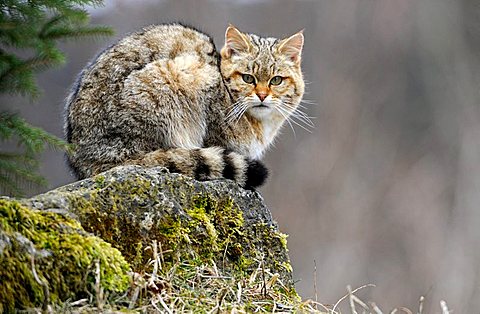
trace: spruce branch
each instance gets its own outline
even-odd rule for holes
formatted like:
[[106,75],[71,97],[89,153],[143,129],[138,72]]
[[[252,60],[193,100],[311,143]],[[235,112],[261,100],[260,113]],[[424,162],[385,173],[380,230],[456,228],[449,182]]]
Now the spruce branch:
[[25,155],[28,156],[36,155],[44,150],[46,145],[53,149],[68,150],[71,146],[64,141],[40,128],[30,125],[23,119],[16,115],[4,113],[0,113],[0,139],[4,141],[11,139],[15,135],[19,144],[25,148]]
[[[59,40],[75,39],[83,37],[105,36],[114,33],[111,28],[104,26],[89,26],[89,16],[84,6],[98,6],[102,4],[102,0],[37,0],[33,1],[15,0],[1,0],[0,5],[0,93],[25,96],[34,99],[39,96],[40,90],[35,79],[39,72],[65,63],[65,54],[56,46]],[[38,155],[47,148],[70,151],[72,147],[62,140],[40,128],[32,126],[19,116],[6,112],[0,112],[0,142],[16,143],[15,152],[0,152],[0,192],[12,195],[21,195],[24,187],[45,184],[45,180],[38,174]]]

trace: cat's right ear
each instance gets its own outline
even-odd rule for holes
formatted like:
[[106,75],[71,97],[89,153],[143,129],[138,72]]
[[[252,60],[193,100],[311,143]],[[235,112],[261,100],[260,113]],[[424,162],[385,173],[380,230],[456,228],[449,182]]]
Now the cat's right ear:
[[249,52],[251,45],[247,36],[238,30],[237,28],[230,24],[227,28],[225,34],[225,45],[221,50],[221,54],[223,58],[230,58],[234,53]]

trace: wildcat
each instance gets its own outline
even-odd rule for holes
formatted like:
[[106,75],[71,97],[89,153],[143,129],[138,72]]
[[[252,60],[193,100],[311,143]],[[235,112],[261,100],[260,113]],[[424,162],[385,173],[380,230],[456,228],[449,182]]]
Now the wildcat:
[[297,109],[304,92],[304,83],[301,70],[301,56],[304,40],[302,31],[282,40],[243,33],[231,25],[226,29],[224,46],[218,54],[211,37],[195,29],[178,24],[153,25],[124,38],[103,52],[82,71],[66,101],[65,116],[65,134],[68,142],[74,144],[75,150],[68,157],[68,163],[78,178],[86,178],[118,165],[133,164],[147,166],[165,166],[172,172],[179,172],[201,180],[230,178],[247,188],[257,187],[266,180],[267,170],[259,160],[288,117]]

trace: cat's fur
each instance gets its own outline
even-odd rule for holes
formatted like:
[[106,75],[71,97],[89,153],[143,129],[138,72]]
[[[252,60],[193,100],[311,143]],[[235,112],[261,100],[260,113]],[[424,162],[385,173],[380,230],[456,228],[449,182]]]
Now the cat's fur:
[[[135,164],[149,166],[164,166],[175,172],[180,172],[201,180],[229,177],[245,187],[254,187],[263,183],[267,174],[266,168],[258,161],[272,142],[288,115],[295,110],[303,95],[304,85],[300,65],[303,36],[301,32],[283,40],[242,33],[232,25],[227,28],[225,45],[219,55],[210,37],[194,29],[177,24],[168,24],[148,27],[123,39],[103,52],[88,66],[82,71],[66,103],[65,133],[68,141],[75,146],[74,152],[68,157],[69,164],[78,178],[85,178],[120,164]],[[248,84],[243,80],[242,74],[254,75],[256,82]],[[282,76],[281,84],[273,86],[269,82],[273,76]]]

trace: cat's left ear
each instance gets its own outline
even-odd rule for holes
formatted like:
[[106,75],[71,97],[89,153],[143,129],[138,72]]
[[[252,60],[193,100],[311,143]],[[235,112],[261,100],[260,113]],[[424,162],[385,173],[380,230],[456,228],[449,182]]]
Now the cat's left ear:
[[300,64],[301,58],[302,49],[303,49],[304,40],[303,29],[297,33],[285,39],[281,40],[278,47],[278,51],[283,54],[290,58],[290,60],[296,63],[296,64]]
[[251,45],[247,36],[241,32],[233,25],[229,24],[225,34],[225,44],[221,51],[221,55],[225,58],[229,58],[232,54],[246,52],[250,51]]

